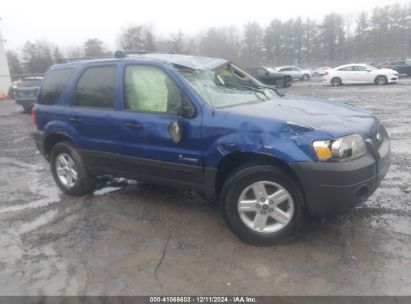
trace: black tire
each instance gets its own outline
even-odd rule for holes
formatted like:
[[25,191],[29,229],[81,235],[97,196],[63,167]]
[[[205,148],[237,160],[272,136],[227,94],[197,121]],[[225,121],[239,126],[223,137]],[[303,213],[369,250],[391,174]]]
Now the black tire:
[[[62,191],[66,194],[74,196],[80,196],[91,193],[95,190],[96,178],[88,173],[86,166],[83,159],[72,143],[67,141],[63,141],[65,142],[60,142],[53,146],[51,151],[50,158],[50,163],[51,169],[54,179],[56,183]],[[69,156],[73,161],[77,171],[77,177],[75,183],[69,187],[63,184],[57,174],[56,161],[59,156],[64,154]]]
[[26,113],[31,113],[33,105],[23,105],[22,108],[23,106],[23,111]]
[[279,78],[281,79],[277,79],[275,83],[275,87],[278,88],[284,88],[286,83],[285,79],[283,78]]
[[292,83],[292,78],[290,77],[285,77],[285,87],[291,87]]
[[384,85],[388,84],[388,80],[386,76],[382,75],[380,75],[376,77],[374,83],[378,85]]
[[[223,187],[221,194],[223,214],[226,221],[231,230],[243,241],[255,244],[266,245],[274,244],[287,239],[296,234],[303,223],[304,214],[303,210],[304,202],[303,196],[299,186],[295,180],[289,176],[286,172],[276,166],[267,165],[249,164],[240,168],[228,177]],[[238,209],[238,202],[243,191],[251,185],[260,181],[264,181],[276,183],[286,189],[292,198],[292,202],[294,207],[294,211],[289,222],[284,227],[277,231],[271,232],[263,232],[254,230],[246,225],[241,218]]]
[[308,81],[310,78],[311,77],[307,74],[305,74],[302,76],[302,80],[304,81]]
[[331,82],[332,86],[340,86],[342,85],[342,81],[341,78],[337,77],[335,77],[331,79]]

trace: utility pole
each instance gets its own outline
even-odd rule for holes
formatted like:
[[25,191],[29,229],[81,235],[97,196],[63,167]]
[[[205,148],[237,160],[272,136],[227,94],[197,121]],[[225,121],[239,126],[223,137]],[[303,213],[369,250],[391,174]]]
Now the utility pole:
[[[11,84],[10,70],[9,70],[7,58],[3,43],[6,41],[2,39],[1,31],[0,29],[0,91],[4,93],[6,95]],[[2,20],[0,17],[0,21]]]

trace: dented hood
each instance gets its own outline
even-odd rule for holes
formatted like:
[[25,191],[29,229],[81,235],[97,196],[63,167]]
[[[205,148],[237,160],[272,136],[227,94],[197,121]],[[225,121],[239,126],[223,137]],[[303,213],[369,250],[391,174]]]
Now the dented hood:
[[364,110],[340,103],[306,97],[292,96],[287,96],[281,98],[259,103],[247,104],[231,107],[229,111],[241,115],[250,116],[250,119],[260,118],[265,119],[273,119],[280,121],[314,129],[320,131],[326,132],[334,137],[339,137],[351,134],[360,134],[363,138],[367,138],[377,130],[378,126],[378,119],[370,113]]

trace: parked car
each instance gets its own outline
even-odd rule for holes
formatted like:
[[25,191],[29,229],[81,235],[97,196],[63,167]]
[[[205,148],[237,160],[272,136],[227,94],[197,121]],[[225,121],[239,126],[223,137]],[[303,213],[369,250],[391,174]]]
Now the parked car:
[[32,107],[36,100],[37,94],[43,77],[27,77],[22,80],[13,90],[13,95],[16,103],[22,106],[25,112],[29,113]]
[[284,66],[282,67],[276,67],[275,69],[277,72],[282,74],[291,76],[294,79],[298,79],[303,80],[305,81],[310,79],[312,75],[311,71],[309,70],[304,70],[299,68],[295,66]]
[[18,87],[21,82],[21,80],[19,79],[17,80],[16,80],[12,82],[10,87],[8,91],[8,98],[13,99],[14,99],[15,95],[14,97],[14,92],[17,87]]
[[[390,164],[390,141],[386,131],[377,118],[368,112],[347,105],[296,96],[284,97],[249,75],[240,68],[227,60],[174,54],[149,54],[132,57],[116,52],[118,58],[81,61],[50,66],[39,92],[38,100],[32,112],[32,118],[37,130],[33,135],[38,149],[50,163],[53,176],[60,189],[68,195],[80,196],[95,191],[96,176],[109,174],[154,183],[197,190],[212,200],[218,200],[228,226],[243,240],[268,244],[288,237],[300,229],[305,214],[323,216],[338,213],[362,202],[373,193],[386,174]],[[229,79],[230,83],[226,83],[221,75]]]
[[408,59],[404,60],[400,60],[388,62],[384,67],[388,69],[391,69],[396,71],[401,75],[411,76],[411,59]]
[[378,69],[372,66],[365,64],[346,64],[338,67],[334,69],[328,70],[328,73],[323,76],[323,83],[330,84],[334,86],[339,86],[343,84],[351,84],[368,83],[373,84],[384,85],[390,83],[396,83],[399,78],[398,72],[390,69]]
[[247,72],[255,78],[265,84],[274,86],[278,88],[289,87],[290,87],[292,83],[292,79],[291,76],[276,72],[276,70],[270,67],[255,67],[247,69]]

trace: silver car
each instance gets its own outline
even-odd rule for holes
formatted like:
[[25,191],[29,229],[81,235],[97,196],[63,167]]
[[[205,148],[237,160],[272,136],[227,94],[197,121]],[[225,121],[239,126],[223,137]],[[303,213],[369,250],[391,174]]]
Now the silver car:
[[298,79],[303,80],[305,81],[310,79],[312,75],[312,73],[310,70],[306,70],[299,68],[295,66],[283,66],[281,67],[277,67],[275,68],[277,72],[282,74],[291,76],[294,79]]

